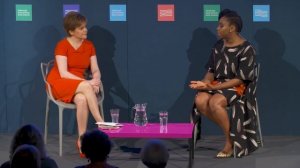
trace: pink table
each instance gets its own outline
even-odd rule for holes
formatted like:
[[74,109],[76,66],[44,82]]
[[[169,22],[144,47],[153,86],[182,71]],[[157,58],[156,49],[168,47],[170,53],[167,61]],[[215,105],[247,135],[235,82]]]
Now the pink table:
[[107,133],[110,138],[149,138],[174,139],[188,139],[190,148],[189,159],[189,168],[192,164],[194,157],[193,134],[194,125],[190,123],[168,123],[167,128],[168,129],[161,129],[159,123],[148,123],[146,126],[142,127],[133,125],[135,124],[129,123],[122,123],[124,126],[118,129],[106,130],[108,129],[102,130],[106,133]]

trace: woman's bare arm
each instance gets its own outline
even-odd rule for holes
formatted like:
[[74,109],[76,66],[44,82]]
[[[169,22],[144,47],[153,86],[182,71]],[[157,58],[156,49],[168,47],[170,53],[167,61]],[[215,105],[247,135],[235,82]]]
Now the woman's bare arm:
[[97,61],[97,57],[95,56],[93,56],[90,58],[91,62],[91,70],[93,78],[93,79],[98,80],[100,81],[101,79],[101,75],[99,67]]
[[239,79],[235,78],[236,79],[232,79],[222,83],[215,85],[208,84],[208,87],[212,88],[211,89],[211,90],[215,90],[224,89],[231,88],[239,85],[243,83],[243,81]]
[[203,77],[202,82],[207,83],[211,83],[214,79],[214,74],[210,72],[208,72],[204,75],[204,79]]

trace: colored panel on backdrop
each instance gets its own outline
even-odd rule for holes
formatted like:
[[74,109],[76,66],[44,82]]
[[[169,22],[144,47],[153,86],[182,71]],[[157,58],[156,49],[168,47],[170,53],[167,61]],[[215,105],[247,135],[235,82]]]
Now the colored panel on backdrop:
[[110,5],[110,21],[125,21],[127,20],[126,15],[126,5],[124,4],[120,4],[116,5],[117,4],[113,5]]
[[175,21],[175,12],[174,8],[175,10],[174,4],[170,4],[166,5],[167,4],[162,5],[164,4],[159,4],[157,7],[158,21]]
[[68,13],[72,11],[76,12],[80,12],[80,5],[78,4],[67,4],[63,5],[63,16],[64,16]]
[[269,22],[270,20],[270,5],[253,5],[253,21],[256,22]]
[[32,5],[30,4],[16,4],[16,21],[32,21]]
[[218,16],[220,12],[220,5],[204,5],[203,8],[203,20],[206,21],[218,21]]

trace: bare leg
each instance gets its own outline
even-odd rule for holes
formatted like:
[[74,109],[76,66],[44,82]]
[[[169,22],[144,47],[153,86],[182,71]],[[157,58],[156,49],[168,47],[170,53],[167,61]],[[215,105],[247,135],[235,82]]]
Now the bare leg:
[[74,103],[76,104],[77,114],[76,112],[77,119],[78,131],[79,137],[83,134],[85,133],[87,125],[88,117],[88,115],[89,111],[86,97],[84,95],[80,93],[77,93],[74,98]]
[[102,122],[103,120],[100,114],[100,113],[99,109],[96,95],[92,87],[87,81],[82,81],[78,86],[76,92],[76,94],[79,93],[83,94],[85,97],[86,98],[89,109],[91,112],[93,116],[97,123],[98,122]]
[[225,145],[222,151],[228,153],[232,151],[232,143],[230,137],[230,124],[228,114],[226,110],[227,102],[226,98],[222,95],[220,94],[216,94],[212,96],[209,101],[209,105],[210,111],[214,121],[220,126],[224,133],[225,137]]
[[214,118],[213,117],[211,114],[209,106],[209,101],[212,96],[212,95],[205,92],[200,92],[196,95],[195,99],[195,103],[198,111],[199,112],[203,115],[207,117],[211,120],[213,121]]

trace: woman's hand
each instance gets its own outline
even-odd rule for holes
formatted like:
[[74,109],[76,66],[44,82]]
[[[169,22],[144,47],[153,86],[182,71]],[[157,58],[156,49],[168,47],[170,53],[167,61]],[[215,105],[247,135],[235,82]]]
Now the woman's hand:
[[94,78],[90,80],[87,81],[93,86],[100,86],[101,82],[100,79],[96,79]]
[[102,84],[100,79],[96,79],[94,78],[88,81],[93,88],[93,89],[96,94],[99,93],[101,84]]
[[216,90],[216,85],[212,85],[211,83],[207,83],[205,88],[204,86],[201,90],[208,90],[206,91],[212,90]]
[[100,89],[98,86],[93,86],[93,89],[96,94],[99,93]]
[[192,89],[201,90],[207,87],[208,84],[201,81],[191,81],[189,85],[190,88]]

